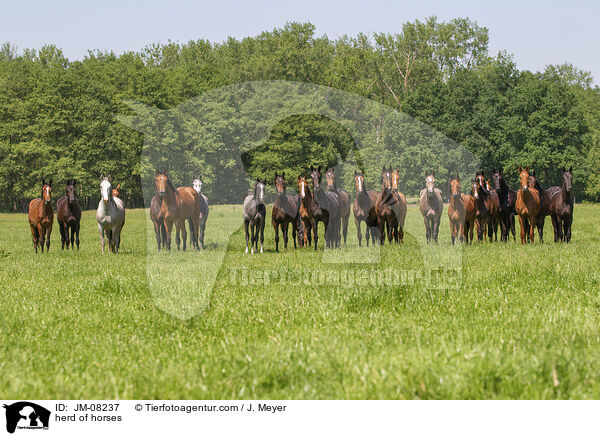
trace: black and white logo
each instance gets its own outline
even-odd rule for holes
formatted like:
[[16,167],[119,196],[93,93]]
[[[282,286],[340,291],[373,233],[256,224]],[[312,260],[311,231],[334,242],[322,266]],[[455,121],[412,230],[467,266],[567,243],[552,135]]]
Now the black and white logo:
[[6,429],[10,434],[14,433],[16,429],[48,429],[50,416],[51,412],[45,408],[34,403],[22,401],[3,406],[6,410]]

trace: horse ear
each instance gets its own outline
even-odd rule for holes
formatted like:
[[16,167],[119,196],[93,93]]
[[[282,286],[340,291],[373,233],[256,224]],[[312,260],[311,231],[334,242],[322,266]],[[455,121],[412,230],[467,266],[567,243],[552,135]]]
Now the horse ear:
[[50,186],[52,186],[52,180],[51,178],[48,184]]
[[459,182],[460,180],[459,173],[457,171],[456,178]]
[[573,170],[572,166],[570,166],[569,171],[569,173],[573,174],[572,173],[572,168]]
[[562,171],[563,173],[567,171],[566,170],[565,166],[563,166]]
[[121,183],[118,184],[116,189],[119,190],[121,185],[119,184]]
[[521,172],[522,172],[522,167],[520,164],[519,167],[518,171]]
[[435,177],[435,173],[433,170],[431,174],[434,178]]
[[528,166],[526,166],[526,171],[529,171],[530,169],[530,167]]

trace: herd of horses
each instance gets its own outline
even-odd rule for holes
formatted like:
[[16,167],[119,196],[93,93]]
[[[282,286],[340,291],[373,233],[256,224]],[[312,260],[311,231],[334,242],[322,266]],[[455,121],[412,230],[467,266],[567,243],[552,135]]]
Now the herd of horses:
[[[470,182],[470,194],[462,192],[459,174],[448,177],[449,200],[448,209],[452,245],[458,242],[472,243],[476,229],[478,240],[496,241],[499,228],[501,241],[516,240],[515,217],[519,217],[521,243],[534,242],[536,227],[542,243],[545,217],[550,215],[554,229],[554,241],[570,242],[573,212],[572,183],[572,168],[562,169],[562,184],[544,190],[530,168],[519,167],[519,187],[517,191],[510,189],[501,169],[492,171],[488,180],[480,170]],[[342,240],[346,245],[351,199],[349,192],[338,188],[334,168],[311,167],[308,173],[299,175],[295,183],[298,193],[288,194],[285,173],[274,174],[275,200],[272,208],[271,221],[275,234],[275,251],[279,251],[280,231],[286,249],[290,224],[294,247],[313,246],[317,251],[319,222],[323,224],[326,247],[332,249],[340,247]],[[155,194],[151,200],[150,215],[154,225],[157,248],[171,250],[171,237],[174,225],[177,249],[186,249],[187,234],[186,220],[190,231],[190,245],[197,250],[203,249],[209,208],[208,199],[202,192],[202,178],[196,175],[192,187],[174,187],[166,170],[155,171]],[[383,166],[381,173],[381,190],[368,190],[364,172],[354,171],[355,196],[352,208],[356,226],[358,243],[362,247],[363,234],[361,227],[365,222],[365,243],[403,242],[407,205],[406,196],[399,190],[400,174],[398,170]],[[100,198],[96,214],[102,253],[107,242],[110,251],[118,253],[125,219],[125,208],[119,196],[120,185],[113,189],[111,175],[100,175]],[[244,199],[242,207],[247,251],[263,253],[264,231],[266,217],[266,179],[256,179],[253,188]],[[35,251],[49,249],[54,216],[52,204],[52,181],[43,180],[41,196],[30,201],[28,215]],[[68,180],[65,195],[57,200],[57,219],[61,235],[62,248],[79,248],[81,210],[76,195],[76,180]],[[437,188],[434,171],[425,174],[425,188],[419,192],[419,209],[423,217],[428,243],[437,243],[444,202],[441,189]]]

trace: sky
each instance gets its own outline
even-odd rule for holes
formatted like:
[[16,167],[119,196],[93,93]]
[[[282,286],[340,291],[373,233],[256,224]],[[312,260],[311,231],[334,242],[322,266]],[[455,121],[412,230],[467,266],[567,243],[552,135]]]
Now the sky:
[[600,83],[600,59],[598,45],[600,41],[600,2],[574,0],[557,2],[549,0],[544,1],[508,0],[489,2],[483,0],[415,1],[349,0],[345,1],[307,0],[288,2],[284,1],[250,0],[237,2],[213,0],[209,2],[187,0],[159,1],[105,0],[101,1],[73,0],[34,1],[26,0],[0,0],[0,43],[9,42],[21,49],[30,48],[38,49],[47,43],[56,44],[70,60],[82,59],[90,48],[119,53],[131,50],[138,50],[151,43],[172,41],[183,42],[199,39],[221,42],[230,36],[238,39],[283,26],[287,21],[311,22],[316,26],[318,35],[326,34],[330,39],[346,34],[382,32],[396,33],[400,31],[402,23],[435,15],[441,21],[464,16],[489,29],[489,51],[493,56],[503,49],[512,54],[519,68],[534,71],[543,70],[546,65],[567,62],[592,73],[596,84]]

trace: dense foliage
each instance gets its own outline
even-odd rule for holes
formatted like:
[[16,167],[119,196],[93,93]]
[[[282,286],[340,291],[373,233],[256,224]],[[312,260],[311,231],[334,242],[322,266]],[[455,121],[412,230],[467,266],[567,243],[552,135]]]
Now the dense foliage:
[[[19,52],[7,42],[0,50],[0,210],[20,210],[31,198],[39,195],[40,179],[52,177],[59,193],[68,178],[77,178],[84,206],[97,202],[97,180],[100,173],[111,173],[121,184],[125,198],[131,206],[143,204],[141,153],[144,139],[142,134],[119,122],[116,116],[134,114],[124,101],[135,100],[157,109],[169,109],[206,91],[230,84],[253,80],[291,80],[331,86],[375,100],[430,125],[478,156],[485,171],[502,165],[514,184],[518,165],[533,165],[543,185],[556,184],[561,166],[574,166],[576,199],[597,200],[600,196],[600,90],[592,85],[592,77],[570,65],[550,66],[541,74],[518,70],[511,58],[503,52],[492,58],[488,52],[488,30],[467,19],[439,22],[434,18],[404,24],[398,34],[359,35],[331,40],[327,36],[317,37],[314,25],[294,23],[241,41],[231,38],[219,44],[202,40],[149,46],[139,52],[116,54],[90,51],[82,61],[68,61],[57,46]],[[249,174],[269,177],[277,169],[294,175],[309,165],[332,164],[346,156],[353,140],[340,125],[320,116],[300,116],[284,119],[273,129],[269,142],[244,156]],[[214,161],[201,161],[193,172],[203,172],[207,192],[225,201],[240,202],[239,193],[227,187],[227,165],[217,169]],[[447,156],[436,157],[421,155],[429,151],[415,145],[408,156],[393,164],[406,168],[433,169],[445,175],[448,168]],[[373,142],[398,141],[381,125],[373,124]],[[421,185],[412,179],[406,184],[409,195],[414,195]]]

